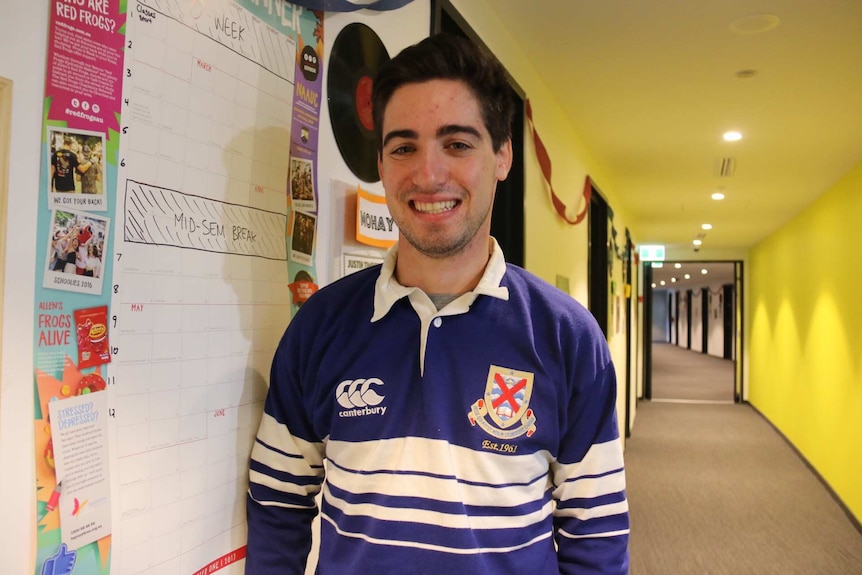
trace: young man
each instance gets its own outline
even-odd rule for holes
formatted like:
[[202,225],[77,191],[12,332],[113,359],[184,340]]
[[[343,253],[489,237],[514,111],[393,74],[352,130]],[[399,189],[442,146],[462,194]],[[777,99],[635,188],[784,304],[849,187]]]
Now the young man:
[[89,160],[80,161],[77,151],[73,150],[73,141],[71,137],[66,136],[63,142],[63,146],[52,154],[51,165],[51,179],[54,192],[75,192],[75,172],[83,174],[89,170],[92,164]]
[[373,101],[378,138],[378,164],[389,209],[400,229],[399,241],[380,266],[351,275],[320,290],[305,303],[289,326],[274,359],[270,389],[251,462],[248,513],[249,534],[246,573],[258,575],[303,573],[311,542],[310,523],[318,511],[314,497],[322,489],[319,574],[490,574],[628,573],[628,515],[622,454],[615,414],[615,374],[604,338],[589,312],[565,294],[505,260],[490,232],[490,216],[497,182],[506,178],[512,162],[510,131],[512,109],[504,72],[498,63],[465,40],[436,35],[404,51],[383,66],[374,84]]

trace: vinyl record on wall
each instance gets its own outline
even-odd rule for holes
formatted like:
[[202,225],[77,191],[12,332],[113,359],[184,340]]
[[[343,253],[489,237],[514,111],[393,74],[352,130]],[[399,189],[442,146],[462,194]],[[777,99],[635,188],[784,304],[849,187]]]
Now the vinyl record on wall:
[[373,81],[381,65],[389,60],[389,56],[379,37],[372,29],[362,23],[352,23],[345,27],[336,37],[331,53],[327,81],[329,113],[334,135],[341,155],[352,172],[364,182],[375,182],[379,180],[377,168],[377,153],[372,114],[371,94]]

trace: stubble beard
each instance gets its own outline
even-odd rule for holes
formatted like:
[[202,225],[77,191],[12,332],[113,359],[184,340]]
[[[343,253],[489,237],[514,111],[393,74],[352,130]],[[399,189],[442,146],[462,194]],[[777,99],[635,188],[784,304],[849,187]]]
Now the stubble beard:
[[402,236],[415,250],[428,257],[436,259],[442,259],[459,255],[466,250],[490,216],[492,204],[489,204],[482,217],[468,219],[455,234],[447,233],[444,226],[434,226],[427,232],[423,233],[410,226],[403,226],[396,221],[399,226],[399,230]]

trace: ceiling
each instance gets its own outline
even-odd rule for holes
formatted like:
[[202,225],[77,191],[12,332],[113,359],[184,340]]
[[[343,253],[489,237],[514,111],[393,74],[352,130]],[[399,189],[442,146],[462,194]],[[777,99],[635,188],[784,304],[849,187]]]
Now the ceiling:
[[[669,254],[686,254],[687,259],[745,251],[788,222],[862,159],[862,0],[533,0],[492,0],[497,14],[527,56],[541,63],[535,67],[610,182],[595,182],[619,201],[636,244],[664,244]],[[744,134],[739,142],[724,142],[721,134],[734,129]],[[722,159],[730,159],[734,169],[721,175]],[[703,233],[700,253],[694,252],[691,242]],[[723,202],[710,199],[715,190],[726,194]],[[703,223],[713,224],[710,231],[701,230]]]
[[652,267],[652,288],[679,291],[695,290],[705,287],[715,288],[715,286],[722,285],[734,284],[735,275],[734,270],[735,264],[731,262],[715,262],[683,261],[677,262],[665,261],[661,267]]

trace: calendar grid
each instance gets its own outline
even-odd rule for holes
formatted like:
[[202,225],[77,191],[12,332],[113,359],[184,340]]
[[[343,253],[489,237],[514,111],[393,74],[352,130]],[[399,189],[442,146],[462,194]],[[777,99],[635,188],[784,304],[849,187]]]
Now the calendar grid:
[[130,73],[121,154],[125,157],[118,192],[115,288],[112,303],[118,321],[112,337],[118,351],[111,369],[116,382],[109,395],[116,411],[112,451],[118,473],[114,525],[118,573],[189,573],[244,544],[247,462],[262,407],[272,357],[291,312],[285,234],[287,209],[285,191],[289,158],[295,43],[230,0],[195,2],[150,0],[139,4],[152,18],[131,20],[128,27]]

